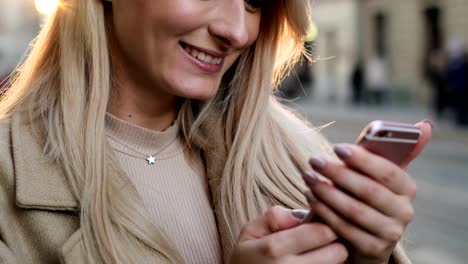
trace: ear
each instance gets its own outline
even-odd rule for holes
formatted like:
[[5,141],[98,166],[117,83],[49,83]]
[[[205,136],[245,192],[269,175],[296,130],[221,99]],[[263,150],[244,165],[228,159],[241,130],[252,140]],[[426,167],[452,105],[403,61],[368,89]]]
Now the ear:
[[417,127],[420,128],[422,133],[419,140],[417,144],[406,160],[403,162],[401,167],[405,169],[409,166],[410,162],[414,160],[424,149],[425,147],[429,142],[432,136],[433,126],[432,122],[428,120],[424,120],[416,124]]

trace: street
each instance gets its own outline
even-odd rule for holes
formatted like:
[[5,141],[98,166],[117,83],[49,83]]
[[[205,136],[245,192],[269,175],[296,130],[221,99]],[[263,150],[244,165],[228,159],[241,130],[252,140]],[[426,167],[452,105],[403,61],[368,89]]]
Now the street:
[[[403,243],[414,264],[458,264],[467,263],[468,255],[468,130],[457,129],[446,123],[435,122],[435,128],[433,138],[429,145],[416,161],[410,166],[409,171],[418,184],[418,193],[415,202],[416,217],[408,229]],[[369,122],[377,119],[415,123],[430,116],[426,111],[417,109],[393,107],[389,109],[371,108],[356,108],[331,104],[313,102],[308,99],[302,99],[294,103],[287,103],[306,115],[315,126],[319,126],[335,122],[321,131],[334,143],[353,143],[360,132]]]

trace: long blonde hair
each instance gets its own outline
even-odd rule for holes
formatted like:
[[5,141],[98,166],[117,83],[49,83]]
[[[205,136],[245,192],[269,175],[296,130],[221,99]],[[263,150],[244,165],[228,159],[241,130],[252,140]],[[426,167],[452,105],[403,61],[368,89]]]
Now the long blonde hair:
[[[152,223],[134,187],[129,183],[124,191],[119,182],[109,176],[113,173],[125,176],[116,163],[105,136],[105,119],[111,86],[111,71],[108,42],[107,9],[103,0],[70,0],[61,2],[61,7],[49,20],[37,37],[26,61],[18,70],[11,87],[0,101],[0,117],[5,118],[20,112],[28,114],[36,130],[44,132],[44,147],[48,158],[58,161],[63,168],[74,195],[80,203],[83,249],[89,263],[143,263],[148,261],[146,252],[155,253],[168,262],[179,263],[181,258],[163,231]],[[262,11],[261,31],[258,40],[239,59],[225,77],[217,95],[208,102],[185,101],[180,112],[181,134],[192,154],[204,158],[219,225],[226,242],[224,249],[227,255],[235,242],[241,226],[256,217],[273,204],[279,204],[292,208],[305,207],[300,171],[306,169],[305,160],[310,154],[330,151],[327,142],[303,121],[276,101],[273,95],[273,89],[291,65],[299,59],[303,51],[302,36],[306,34],[310,23],[310,0],[277,0]]]

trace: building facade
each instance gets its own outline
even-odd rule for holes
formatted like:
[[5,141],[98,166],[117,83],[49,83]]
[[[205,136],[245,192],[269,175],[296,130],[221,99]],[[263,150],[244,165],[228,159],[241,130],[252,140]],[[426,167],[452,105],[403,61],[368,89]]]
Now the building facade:
[[359,24],[363,40],[361,50],[362,56],[366,59],[382,52],[388,61],[393,89],[407,90],[406,94],[411,95],[416,102],[424,104],[428,101],[430,91],[425,83],[424,70],[429,52],[436,49],[448,50],[452,42],[459,42],[465,45],[468,43],[468,20],[466,16],[468,12],[468,0],[394,0],[390,1],[384,0],[361,0],[357,3],[361,12]]
[[429,50],[438,49],[447,49],[451,42],[459,42],[468,45],[468,20],[466,16],[468,12],[468,0],[323,0],[314,0],[313,5],[313,17],[320,31],[319,36],[315,43],[315,55],[324,60],[316,63],[315,68],[317,76],[316,86],[318,91],[317,96],[324,98],[332,98],[336,97],[340,100],[345,100],[349,95],[349,76],[356,61],[360,58],[366,63],[377,55],[383,56],[388,63],[389,92],[396,95],[396,100],[408,100],[412,103],[426,104],[429,99],[429,90],[425,83],[424,66]]
[[314,67],[315,84],[314,87],[314,97],[320,100],[332,100],[341,101],[348,97],[348,84],[349,74],[357,57],[359,33],[358,28],[358,14],[355,1],[346,0],[323,0],[321,1],[312,1],[313,13],[313,19],[319,30],[318,35],[313,45],[313,53],[316,60]]

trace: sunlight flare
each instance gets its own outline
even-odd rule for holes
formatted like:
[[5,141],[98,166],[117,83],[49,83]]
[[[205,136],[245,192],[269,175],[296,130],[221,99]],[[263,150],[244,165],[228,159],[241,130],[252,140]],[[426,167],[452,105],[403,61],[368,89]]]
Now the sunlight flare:
[[43,15],[47,15],[45,16],[52,14],[56,9],[58,5],[59,0],[35,0],[35,5],[38,12]]

